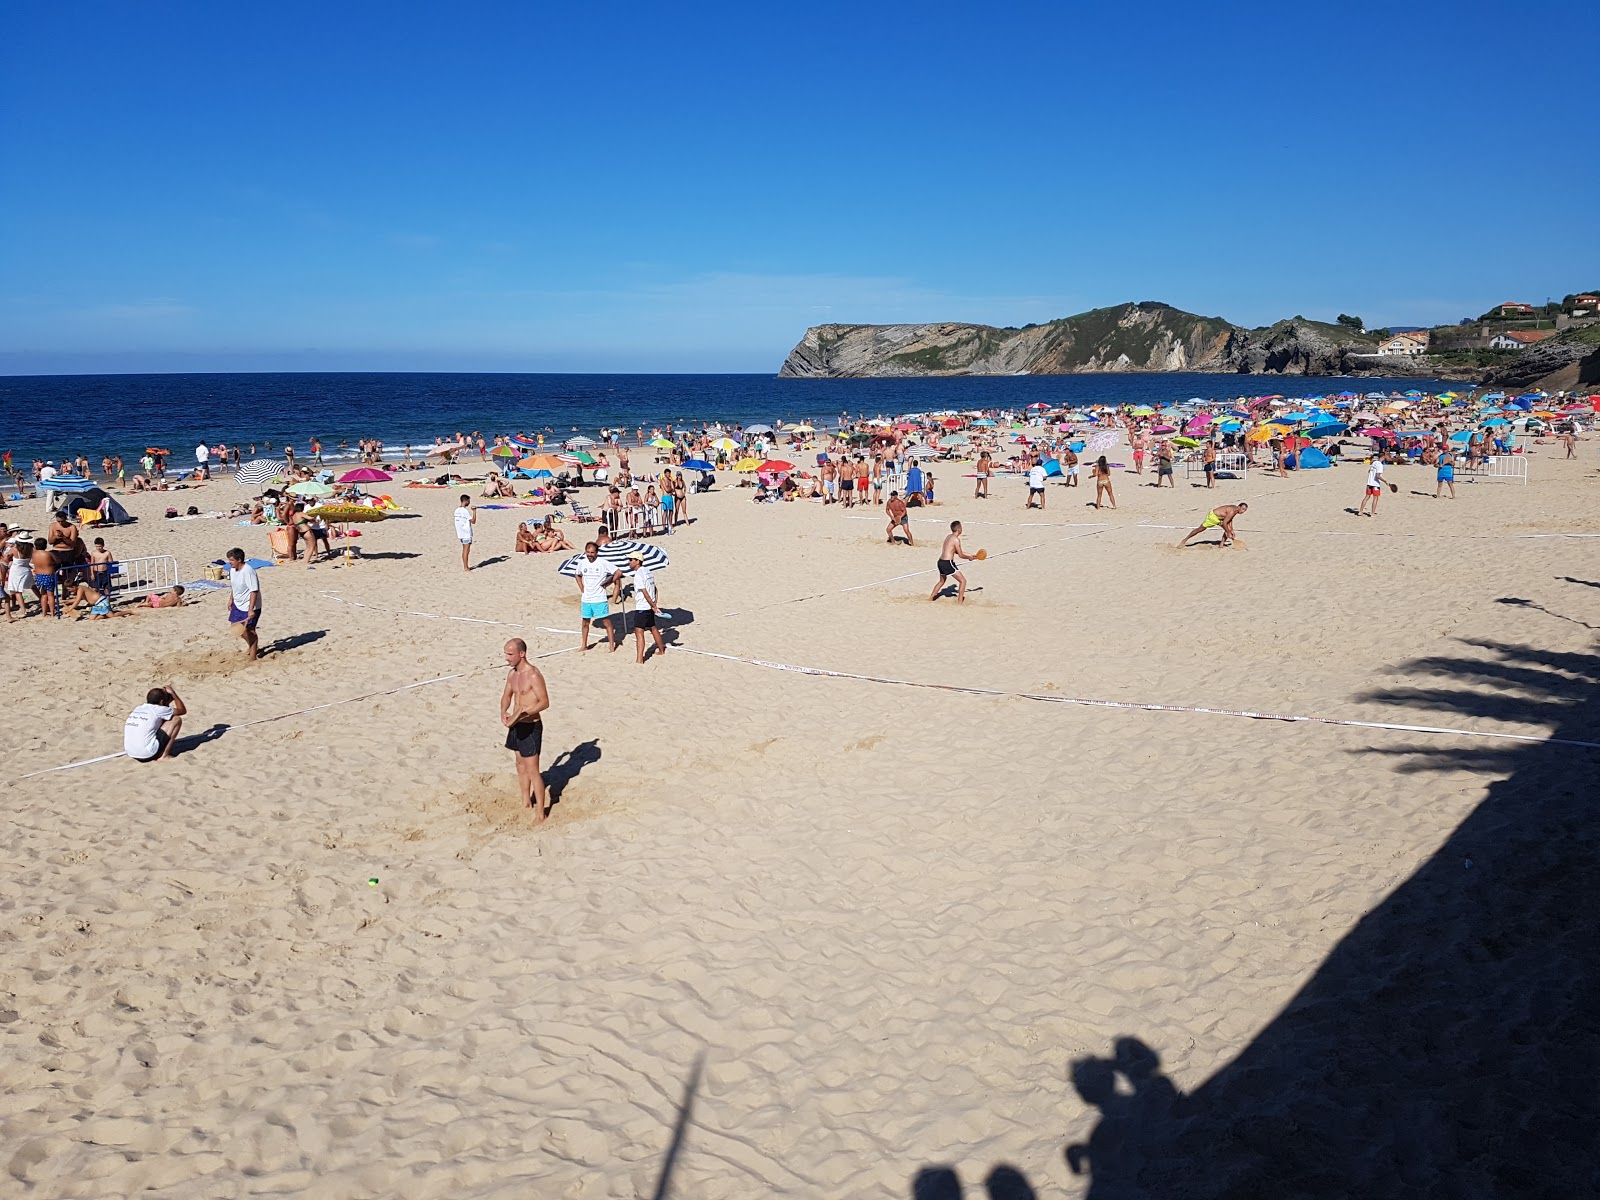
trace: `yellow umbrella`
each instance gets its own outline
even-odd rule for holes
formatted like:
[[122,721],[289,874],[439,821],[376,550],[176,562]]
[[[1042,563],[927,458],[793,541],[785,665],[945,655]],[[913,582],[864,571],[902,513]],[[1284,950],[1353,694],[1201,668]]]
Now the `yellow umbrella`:
[[659,437],[647,443],[653,447],[663,449],[672,449],[675,443],[670,440],[663,437]]
[[763,460],[753,457],[745,457],[738,461],[734,466],[734,470],[738,472],[753,472],[759,469]]
[[815,428],[807,424],[802,424],[789,427],[795,432],[806,433],[815,433]]
[[1290,431],[1286,426],[1269,424],[1260,427],[1250,432],[1247,439],[1253,442],[1265,442],[1275,437],[1286,436]]
[[725,451],[732,451],[739,449],[739,444],[730,438],[724,437],[711,442],[713,448]]

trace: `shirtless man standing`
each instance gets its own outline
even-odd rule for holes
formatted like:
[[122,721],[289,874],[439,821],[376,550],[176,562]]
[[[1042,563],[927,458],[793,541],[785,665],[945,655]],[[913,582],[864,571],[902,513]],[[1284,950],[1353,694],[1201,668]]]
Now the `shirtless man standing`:
[[915,545],[910,528],[906,502],[901,497],[899,491],[893,491],[885,507],[888,518],[887,535],[886,541],[892,544],[897,540],[895,535],[897,530],[904,534],[904,543],[909,546]]
[[544,821],[550,808],[549,796],[540,768],[543,729],[542,714],[550,706],[547,685],[541,672],[528,660],[526,643],[521,638],[513,638],[504,645],[504,655],[510,669],[500,701],[501,724],[507,729],[505,747],[513,752],[521,799],[525,806],[537,808],[536,824]]
[[1232,545],[1236,539],[1232,525],[1233,520],[1248,509],[1247,501],[1238,504],[1219,506],[1208,513],[1200,526],[1191,531],[1179,544],[1179,548],[1185,548],[1193,538],[1210,529],[1221,526],[1223,533],[1221,545],[1226,546]]
[[956,564],[957,559],[972,561],[976,559],[975,555],[965,553],[961,545],[962,525],[960,521],[951,521],[951,531],[944,540],[938,561],[939,579],[929,599],[936,600],[944,589],[947,579],[953,576],[958,586],[957,601],[963,604],[967,580]]
[[987,498],[990,479],[993,472],[993,464],[991,455],[989,451],[985,450],[980,454],[976,467],[976,473],[974,498]]

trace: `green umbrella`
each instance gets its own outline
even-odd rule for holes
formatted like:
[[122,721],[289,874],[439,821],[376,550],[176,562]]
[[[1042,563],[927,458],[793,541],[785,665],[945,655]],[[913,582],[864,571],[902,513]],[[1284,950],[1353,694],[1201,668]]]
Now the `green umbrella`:
[[304,497],[325,497],[334,494],[334,489],[328,485],[314,480],[294,484],[285,489],[290,493]]

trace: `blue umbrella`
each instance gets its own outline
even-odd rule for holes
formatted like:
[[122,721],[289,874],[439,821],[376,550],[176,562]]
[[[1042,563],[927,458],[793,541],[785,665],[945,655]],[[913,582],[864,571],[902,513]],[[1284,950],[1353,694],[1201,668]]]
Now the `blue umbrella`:
[[69,492],[84,491],[97,486],[94,481],[82,476],[62,474],[57,474],[49,479],[40,481],[38,485],[41,489]]
[[1237,432],[1243,427],[1241,422],[1236,420],[1223,421],[1218,428],[1223,432],[1228,433]]
[[1334,422],[1335,423],[1322,424],[1309,428],[1305,431],[1306,435],[1315,438],[1334,436],[1347,432],[1348,426],[1342,423]]
[[1453,442],[1465,443],[1470,441],[1472,436],[1472,431],[1468,430],[1464,430],[1450,435],[1449,440]]
[[1496,416],[1488,419],[1482,423],[1486,426],[1493,427],[1506,426],[1510,424],[1505,418]]
[[701,471],[715,471],[714,465],[701,459],[690,459],[685,461],[681,464],[683,468]]

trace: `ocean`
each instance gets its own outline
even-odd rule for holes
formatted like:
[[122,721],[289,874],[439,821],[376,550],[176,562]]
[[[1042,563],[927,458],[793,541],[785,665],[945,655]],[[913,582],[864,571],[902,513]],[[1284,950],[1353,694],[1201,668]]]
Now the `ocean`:
[[85,454],[98,470],[101,456],[120,454],[132,464],[148,445],[166,447],[180,466],[198,442],[255,445],[259,456],[278,456],[286,443],[303,456],[313,435],[322,441],[325,458],[335,457],[339,442],[378,437],[394,451],[462,433],[543,432],[557,439],[610,427],[650,430],[670,423],[680,428],[712,421],[773,424],[799,418],[832,424],[843,414],[886,415],[940,409],[1020,408],[1039,401],[1051,405],[1146,404],[1264,394],[1317,395],[1342,391],[1441,390],[1438,381],[1170,373],[944,378],[795,380],[763,375],[648,375],[349,373],[0,376],[0,451],[13,450],[18,465]]

